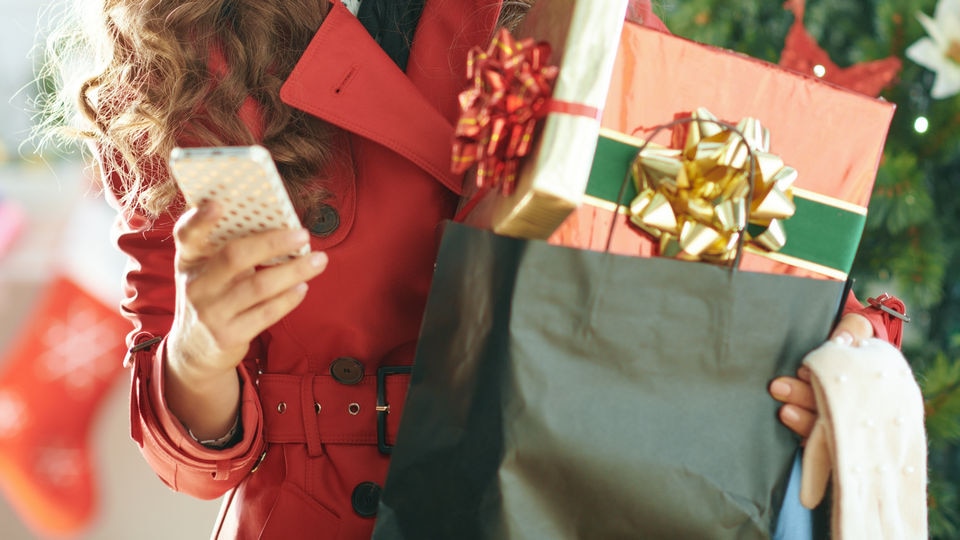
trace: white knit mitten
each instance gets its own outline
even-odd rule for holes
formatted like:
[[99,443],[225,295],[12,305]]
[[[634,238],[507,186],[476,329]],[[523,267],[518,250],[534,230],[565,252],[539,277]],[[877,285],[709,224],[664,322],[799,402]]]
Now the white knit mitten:
[[819,416],[804,450],[801,498],[803,506],[814,508],[822,499],[833,472],[832,535],[837,540],[869,539],[925,540],[927,536],[926,453],[923,400],[910,368],[900,351],[886,341],[870,338],[850,346],[831,341],[808,354],[803,363],[811,370]]

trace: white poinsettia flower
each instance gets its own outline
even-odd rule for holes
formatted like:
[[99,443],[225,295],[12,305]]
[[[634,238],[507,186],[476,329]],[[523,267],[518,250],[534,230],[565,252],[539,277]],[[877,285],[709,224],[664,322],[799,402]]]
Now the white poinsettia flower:
[[931,94],[933,98],[941,99],[960,93],[960,0],[938,0],[933,19],[921,12],[916,15],[929,36],[919,39],[906,50],[906,56],[914,62],[935,72],[935,79]]

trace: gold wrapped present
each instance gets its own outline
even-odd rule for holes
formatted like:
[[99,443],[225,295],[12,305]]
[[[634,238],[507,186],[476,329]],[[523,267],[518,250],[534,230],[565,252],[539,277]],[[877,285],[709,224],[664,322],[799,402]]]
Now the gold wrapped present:
[[[454,150],[454,170],[476,167],[476,182],[466,193],[461,216],[466,223],[507,235],[546,239],[580,203],[582,203],[600,128],[600,119],[608,90],[628,0],[554,0],[536,3],[514,36],[502,32],[487,51],[473,51],[469,87],[461,96],[462,114]],[[552,81],[553,88],[545,93],[544,85]],[[549,51],[551,60],[543,60]]]

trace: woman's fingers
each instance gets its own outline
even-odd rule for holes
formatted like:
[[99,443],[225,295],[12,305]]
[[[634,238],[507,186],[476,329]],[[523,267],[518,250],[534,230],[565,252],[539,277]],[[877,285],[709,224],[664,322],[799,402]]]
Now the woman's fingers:
[[197,268],[192,278],[186,279],[186,296],[196,311],[198,317],[211,331],[218,343],[225,348],[246,343],[268,327],[278,321],[301,302],[306,291],[306,282],[318,275],[327,267],[328,258],[324,252],[315,252],[276,265],[256,269],[253,261],[262,262],[263,257],[272,258],[291,252],[290,246],[297,244],[288,240],[300,237],[287,231],[275,233],[264,233],[257,238],[251,237],[232,241],[224,250]]
[[845,345],[855,345],[862,339],[873,337],[874,333],[873,327],[867,318],[853,312],[843,316],[832,333],[830,339]]
[[248,335],[251,339],[270,326],[278,322],[287,314],[300,304],[305,297],[308,287],[306,283],[300,283],[277,295],[255,305],[243,312],[238,314],[233,320],[230,326],[236,334]]
[[[237,287],[231,294],[224,297],[221,306],[210,306],[207,312],[219,314],[209,316],[220,321],[211,328],[211,332],[218,343],[225,348],[244,345],[248,343],[267,328],[279,321],[302,302],[308,289],[306,279],[292,279],[294,284],[281,289],[277,284],[281,281],[286,282],[291,281],[290,276],[297,276],[303,274],[305,270],[295,267],[303,266],[303,262],[312,259],[317,263],[310,263],[310,268],[306,272],[315,275],[323,270],[326,265],[327,259],[325,253],[317,252],[287,264],[288,268],[274,268],[258,271],[248,282]],[[255,295],[247,294],[252,287],[256,289]],[[255,279],[259,280],[257,286],[251,282]],[[280,274],[288,274],[284,278],[280,279]],[[246,306],[240,310],[237,306]]]
[[214,246],[209,239],[220,217],[221,208],[213,201],[206,201],[198,207],[187,212],[179,219],[174,229],[177,252],[176,266],[179,298],[209,330],[220,347],[225,349],[246,344],[267,327],[280,319],[301,301],[305,293],[306,282],[323,271],[327,263],[326,253],[313,253],[269,267],[261,267],[264,263],[299,251],[309,243],[309,233],[304,229],[281,229],[266,231],[231,240],[222,246]]
[[309,234],[304,228],[271,230],[232,240],[205,261],[201,271],[194,272],[190,280],[202,283],[198,288],[218,296],[232,289],[236,283],[253,275],[255,268],[273,259],[279,258],[298,251],[309,242]]
[[[788,377],[780,377],[772,381],[769,387],[770,394],[776,399],[784,403],[779,412],[779,416],[784,425],[803,438],[808,437],[817,418],[815,395],[809,380],[809,372],[804,373],[802,368],[798,372],[798,378]],[[806,381],[802,378],[806,376]]]
[[784,403],[779,412],[779,416],[784,425],[803,438],[808,437],[817,419],[817,410],[815,396],[810,380],[810,372],[805,366],[800,367],[797,378],[789,377],[779,377],[773,380],[769,386],[769,392],[776,399]]
[[220,218],[221,209],[215,201],[204,201],[202,204],[185,212],[178,220],[174,228],[174,234],[178,249],[178,258],[183,265],[188,266],[192,263],[212,257],[215,269],[228,274],[236,274],[276,258],[296,252],[309,243],[309,232],[302,228],[294,229],[274,229],[231,240],[223,247],[214,247],[209,239]]
[[[778,377],[771,382],[768,389],[771,396],[784,403],[779,412],[780,420],[790,429],[805,439],[809,435],[817,419],[817,409],[815,396],[811,382],[811,374],[808,368],[801,366],[797,372],[797,377]],[[830,339],[845,345],[856,345],[863,339],[873,336],[873,329],[869,320],[859,314],[847,314],[841,320],[832,333]]]
[[199,279],[188,284],[187,298],[202,323],[206,327],[219,347],[225,350],[244,346],[261,332],[281,319],[301,302],[307,290],[307,281],[322,272],[326,267],[328,258],[324,252],[316,252],[275,266],[248,272],[218,293],[198,290],[205,283]]
[[327,255],[323,252],[313,252],[308,255],[274,266],[261,269],[256,272],[244,275],[233,282],[229,290],[222,297],[223,308],[232,313],[238,314],[255,308],[259,305],[287,292],[301,284],[305,283],[325,270],[328,262]]
[[208,240],[220,217],[220,208],[215,201],[204,201],[200,205],[185,212],[177,221],[174,228],[174,237],[176,242],[179,262],[188,263],[203,259],[215,252],[215,250]]
[[211,261],[212,271],[219,271],[234,275],[264,264],[270,260],[285,256],[296,252],[309,243],[309,232],[303,228],[295,229],[276,229],[252,234],[232,240],[225,245],[215,259]]
[[809,436],[817,419],[817,413],[795,405],[786,404],[780,408],[779,417],[783,424],[804,439]]
[[816,411],[816,402],[814,392],[810,383],[799,378],[787,377],[779,377],[770,382],[769,391],[772,396],[779,401],[812,411]]
[[213,325],[207,325],[213,338],[223,350],[246,347],[255,338],[266,329],[279,321],[287,314],[302,302],[308,289],[307,283],[299,284],[255,305],[246,311],[232,314],[229,318]]
[[[200,306],[218,302],[222,296],[230,294],[236,282],[255,275],[254,269],[268,261],[298,252],[309,243],[309,233],[304,229],[278,229],[266,231],[231,240],[221,247],[215,247],[208,240],[219,218],[220,209],[213,200],[185,213],[175,226],[175,237],[178,249],[176,266],[183,283],[184,292],[191,303]],[[277,290],[284,289],[295,284],[291,282],[278,285]],[[243,308],[263,299],[262,296]]]

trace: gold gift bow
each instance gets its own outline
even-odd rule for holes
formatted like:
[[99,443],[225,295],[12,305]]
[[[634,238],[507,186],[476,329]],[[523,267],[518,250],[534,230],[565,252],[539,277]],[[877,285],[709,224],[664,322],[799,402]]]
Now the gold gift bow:
[[[743,118],[735,128],[719,122],[705,107],[692,113],[684,149],[642,147],[630,169],[639,195],[629,205],[630,222],[659,241],[660,255],[687,260],[729,264],[737,258],[741,240],[770,251],[777,251],[785,245],[786,238],[781,222],[795,213],[791,187],[797,177],[797,171],[785,165],[781,158],[769,152],[770,133],[756,118]],[[747,223],[762,226],[764,232],[752,237],[746,231]],[[751,167],[755,172],[751,190]]]

